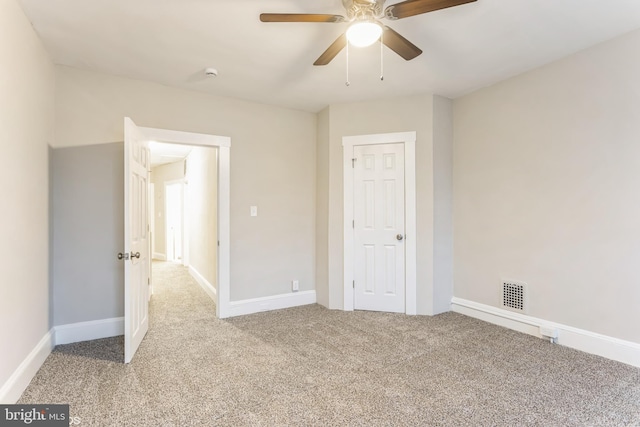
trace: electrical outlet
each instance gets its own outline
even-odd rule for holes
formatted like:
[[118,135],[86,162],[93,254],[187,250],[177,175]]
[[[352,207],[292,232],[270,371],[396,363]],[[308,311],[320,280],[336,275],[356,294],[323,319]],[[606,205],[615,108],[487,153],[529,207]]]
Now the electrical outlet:
[[293,280],[292,283],[292,291],[295,292],[299,291],[299,281],[297,280]]

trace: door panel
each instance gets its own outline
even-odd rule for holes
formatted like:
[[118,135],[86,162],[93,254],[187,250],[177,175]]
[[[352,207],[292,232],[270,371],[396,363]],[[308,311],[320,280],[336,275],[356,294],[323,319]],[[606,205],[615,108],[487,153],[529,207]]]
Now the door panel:
[[[404,199],[404,144],[377,144],[377,145],[354,146],[354,232],[354,262],[354,309],[394,312],[405,312],[405,300]],[[401,239],[396,239],[399,234]]]
[[125,261],[125,363],[129,363],[133,357],[148,329],[148,289],[150,264],[148,214],[148,189],[149,152],[148,145],[143,136],[131,119],[125,117],[125,219],[125,249],[130,255],[129,259]]

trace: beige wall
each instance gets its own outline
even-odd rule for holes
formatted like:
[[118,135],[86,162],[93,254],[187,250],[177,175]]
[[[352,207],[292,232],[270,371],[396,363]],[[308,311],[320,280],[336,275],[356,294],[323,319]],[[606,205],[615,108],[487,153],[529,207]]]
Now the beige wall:
[[[56,146],[74,146],[123,140],[123,116],[129,116],[140,126],[231,136],[231,297],[232,301],[291,292],[291,279],[300,280],[300,290],[314,290],[315,270],[315,161],[316,115],[308,113],[166,87],[162,85],[58,66],[56,70]],[[258,205],[259,217],[249,215],[251,205]]]
[[521,280],[529,284],[529,315],[614,337],[640,343],[640,268],[640,78],[640,30],[586,50],[567,58],[456,100],[454,104],[454,269],[455,296],[498,307],[501,278]]
[[[343,159],[342,136],[396,132],[417,131],[416,149],[417,240],[417,306],[419,314],[432,314],[449,309],[449,303],[444,307],[435,303],[443,299],[451,298],[451,283],[434,282],[434,212],[435,180],[434,162],[438,163],[440,175],[451,171],[450,157],[433,158],[442,151],[434,152],[434,118],[448,117],[448,100],[443,100],[435,104],[433,95],[418,95],[359,103],[330,105],[329,110],[329,120],[320,121],[319,140],[322,145],[322,134],[328,126],[329,139],[328,154],[329,182],[319,173],[319,192],[325,191],[324,186],[328,186],[328,227],[328,278],[329,308],[343,308]],[[442,130],[438,135],[440,145],[451,144]],[[441,116],[434,116],[435,109],[443,109]],[[441,297],[441,292],[449,292],[448,296]],[[444,185],[440,191],[451,191]],[[446,198],[440,197],[440,201],[446,204]],[[443,227],[443,235],[448,232]],[[448,126],[444,121],[441,126]]]
[[187,158],[187,186],[186,195],[188,238],[188,264],[199,273],[208,282],[217,290],[217,202],[217,187],[218,183],[217,174],[217,148],[195,147]]
[[433,176],[434,184],[433,196],[434,200],[433,217],[434,249],[433,260],[434,270],[433,313],[439,313],[449,311],[451,307],[451,299],[453,295],[453,223],[452,219],[453,175],[453,103],[450,99],[439,96],[434,96],[433,121],[433,144],[434,166]]
[[328,307],[330,306],[329,293],[329,269],[328,260],[329,256],[328,241],[329,199],[329,149],[330,145],[329,130],[329,120],[330,110],[328,107],[318,113],[317,130],[316,161],[316,290],[317,302],[322,305]]
[[54,326],[104,319],[116,318],[124,316],[124,273],[123,262],[117,259],[116,255],[124,250],[124,143],[112,143],[87,146],[52,149],[52,217],[53,221],[52,258],[52,273]]
[[179,161],[158,166],[152,168],[150,176],[150,180],[154,185],[154,218],[153,253],[163,259],[166,259],[166,225],[165,221],[166,215],[165,192],[165,183],[172,181],[179,180],[184,178],[184,160]]
[[5,161],[0,169],[0,180],[4,185],[0,215],[0,233],[3,243],[0,248],[1,275],[0,296],[0,389],[50,329],[49,272],[49,201],[48,144],[53,143],[54,131],[53,116],[54,72],[53,65],[23,12],[14,0],[0,0],[0,120],[0,150]]

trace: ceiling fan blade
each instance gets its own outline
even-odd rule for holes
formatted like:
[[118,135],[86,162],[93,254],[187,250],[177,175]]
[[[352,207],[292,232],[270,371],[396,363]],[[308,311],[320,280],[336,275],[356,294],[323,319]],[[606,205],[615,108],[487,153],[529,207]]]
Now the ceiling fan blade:
[[345,18],[339,15],[321,14],[291,14],[269,13],[263,13],[259,15],[262,22],[308,22],[331,23],[345,22]]
[[408,40],[392,29],[385,26],[382,40],[385,45],[403,58],[408,61],[418,56],[422,53],[422,50],[420,49]]
[[438,10],[456,6],[477,1],[478,0],[407,0],[390,6],[385,9],[385,14],[388,19],[400,19]]
[[346,34],[343,34],[337,38],[320,57],[315,61],[313,65],[317,66],[322,65],[326,65],[333,60],[338,53],[345,47],[347,43]]

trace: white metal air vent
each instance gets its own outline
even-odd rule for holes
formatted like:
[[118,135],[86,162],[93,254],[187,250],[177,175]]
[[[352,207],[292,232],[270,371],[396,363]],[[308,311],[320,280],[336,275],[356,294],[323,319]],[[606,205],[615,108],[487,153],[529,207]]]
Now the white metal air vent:
[[527,313],[527,291],[526,293],[527,284],[523,282],[512,280],[502,280],[501,299],[502,307],[512,311],[523,313]]

